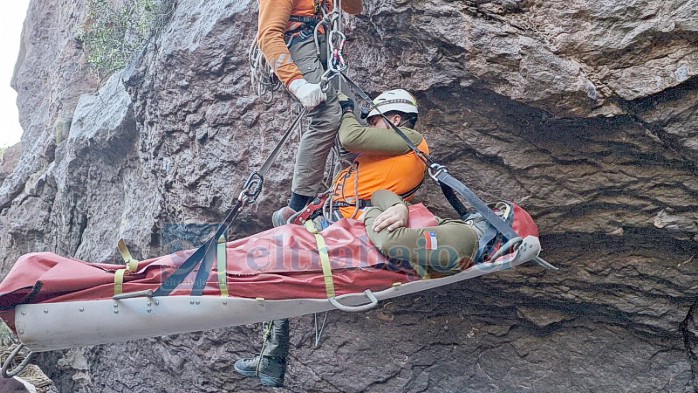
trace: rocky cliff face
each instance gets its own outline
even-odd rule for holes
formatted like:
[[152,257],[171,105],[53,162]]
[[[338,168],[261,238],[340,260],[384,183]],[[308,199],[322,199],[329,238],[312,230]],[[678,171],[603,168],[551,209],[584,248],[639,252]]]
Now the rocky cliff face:
[[[559,1],[555,0],[367,1],[363,16],[347,20],[349,73],[371,94],[399,86],[416,93],[424,114],[420,120],[436,159],[487,200],[511,199],[527,207],[540,225],[545,258],[563,268],[557,273],[530,266],[391,301],[370,312],[354,315],[332,312],[321,347],[313,347],[312,316],[294,319],[287,389],[294,392],[522,392],[692,392],[698,390],[698,329],[695,322],[698,224],[698,4],[696,0]],[[260,165],[292,118],[287,97],[279,96],[269,108],[255,99],[249,84],[246,51],[256,31],[256,1],[250,0],[179,1],[169,24],[126,69],[101,84],[89,71],[74,38],[86,15],[81,2],[31,2],[13,84],[18,91],[24,133],[22,158],[0,187],[0,267],[6,273],[20,254],[43,249],[96,262],[117,261],[116,240],[124,238],[138,258],[162,254],[171,239],[192,238],[179,223],[212,223],[224,217],[248,173]],[[234,359],[258,350],[259,327],[234,328],[47,354],[39,359],[62,392],[183,392],[258,391],[257,384],[232,373]],[[294,145],[281,155],[257,204],[246,209],[234,230],[238,237],[267,227],[272,209],[284,202],[289,189]],[[431,184],[421,195],[440,212],[448,214],[445,201]]]

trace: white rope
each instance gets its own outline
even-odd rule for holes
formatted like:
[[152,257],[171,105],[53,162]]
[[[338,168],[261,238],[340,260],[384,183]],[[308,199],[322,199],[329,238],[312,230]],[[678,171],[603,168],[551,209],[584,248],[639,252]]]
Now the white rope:
[[322,339],[322,337],[327,320],[328,311],[324,311],[324,318],[321,325],[319,325],[318,320],[318,313],[314,314],[315,336],[315,348],[319,347],[320,342]]
[[280,90],[282,86],[281,82],[274,73],[272,68],[267,62],[258,45],[257,36],[253,41],[248,52],[248,61],[250,68],[251,85],[256,95],[262,99],[265,104],[270,104],[273,100],[274,92]]

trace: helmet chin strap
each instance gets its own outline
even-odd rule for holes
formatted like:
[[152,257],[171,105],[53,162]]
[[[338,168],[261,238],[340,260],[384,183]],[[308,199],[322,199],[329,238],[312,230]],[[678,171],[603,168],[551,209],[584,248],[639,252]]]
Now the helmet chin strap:
[[403,127],[414,119],[416,120],[415,117],[411,117],[406,115],[399,115],[401,116],[401,120],[399,124],[398,123],[398,127]]

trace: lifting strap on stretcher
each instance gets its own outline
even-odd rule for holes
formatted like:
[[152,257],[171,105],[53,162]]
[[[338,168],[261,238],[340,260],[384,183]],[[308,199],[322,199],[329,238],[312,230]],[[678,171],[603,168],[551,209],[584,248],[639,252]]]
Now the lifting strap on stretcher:
[[[137,271],[139,261],[133,258],[123,239],[120,239],[117,245],[119,252],[127,266],[116,271],[114,277],[114,295],[118,295],[123,293],[124,276],[133,273]],[[225,235],[221,235],[217,241],[217,272],[218,282],[222,297],[229,297],[227,282],[227,255]]]
[[127,274],[133,273],[137,271],[139,261],[133,258],[125,243],[123,239],[120,239],[117,245],[119,252],[123,259],[126,264],[125,268],[117,270],[114,277],[114,295],[118,295],[123,292],[123,288],[124,276]]
[[328,253],[328,249],[325,242],[324,237],[320,234],[318,229],[312,220],[307,220],[304,225],[307,230],[315,236],[318,248],[318,250],[322,267],[327,296],[329,298],[333,298],[336,296],[335,291],[334,284],[330,262]]
[[221,235],[218,239],[217,248],[217,270],[218,282],[222,297],[227,297],[229,296],[227,284],[227,255],[226,242],[225,235]]

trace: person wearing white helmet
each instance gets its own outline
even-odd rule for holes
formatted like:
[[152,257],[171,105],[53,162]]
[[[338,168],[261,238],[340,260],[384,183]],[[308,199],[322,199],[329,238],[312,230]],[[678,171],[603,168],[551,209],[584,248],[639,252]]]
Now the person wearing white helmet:
[[[338,133],[339,148],[352,156],[352,165],[345,168],[335,177],[329,194],[332,220],[347,218],[359,219],[364,208],[369,206],[372,193],[380,189],[387,189],[409,201],[422,183],[426,172],[426,165],[398,134],[392,130],[388,122],[400,128],[407,137],[422,151],[428,154],[429,150],[428,144],[422,134],[414,130],[419,114],[417,102],[413,95],[403,89],[387,90],[373,100],[374,108],[367,115],[367,125],[362,125],[354,115],[354,102],[341,92],[338,96],[342,112],[342,118]],[[273,219],[275,226],[291,223],[295,218],[296,214],[284,214],[283,219]],[[310,206],[304,210],[319,208]]]
[[[382,120],[386,120],[381,116],[381,113],[390,119],[390,116],[400,115],[403,116],[403,122],[409,120],[414,120],[411,124],[410,128],[414,128],[418,114],[418,107],[415,99],[408,91],[401,89],[397,89],[387,91],[379,95],[374,101],[375,107],[367,115],[368,123],[375,127]],[[388,128],[390,128],[387,124],[383,124]]]
[[[429,150],[425,137],[414,129],[419,112],[415,98],[405,90],[399,89],[384,92],[375,99],[374,103],[380,112],[373,110],[368,117],[369,126],[361,125],[354,115],[354,102],[340,93],[339,98],[342,111],[342,119],[338,134],[339,143],[347,151],[355,155],[352,165],[344,169],[335,177],[330,194],[333,218],[360,218],[364,210],[370,206],[371,197],[374,192],[383,189],[400,196],[405,200],[409,199],[422,183],[426,172],[426,166],[401,137],[392,130],[380,114],[381,112],[409,138],[421,150],[428,154]],[[263,351],[260,355],[249,358],[238,359],[233,368],[240,374],[259,378],[263,385],[272,386],[282,386],[285,373],[286,361],[290,344],[289,329],[289,319],[275,320],[265,324]],[[274,220],[275,226],[286,224],[285,220]]]
[[356,154],[353,164],[339,173],[333,183],[331,195],[335,218],[360,218],[364,208],[370,206],[371,194],[380,189],[385,189],[409,200],[423,182],[426,166],[399,135],[390,128],[389,122],[398,127],[422,152],[429,153],[429,147],[423,135],[414,129],[419,113],[416,98],[402,88],[384,92],[374,99],[375,108],[367,114],[367,127],[359,123],[353,113],[353,102],[348,98],[340,97],[343,114],[338,136],[340,144],[346,151]]

